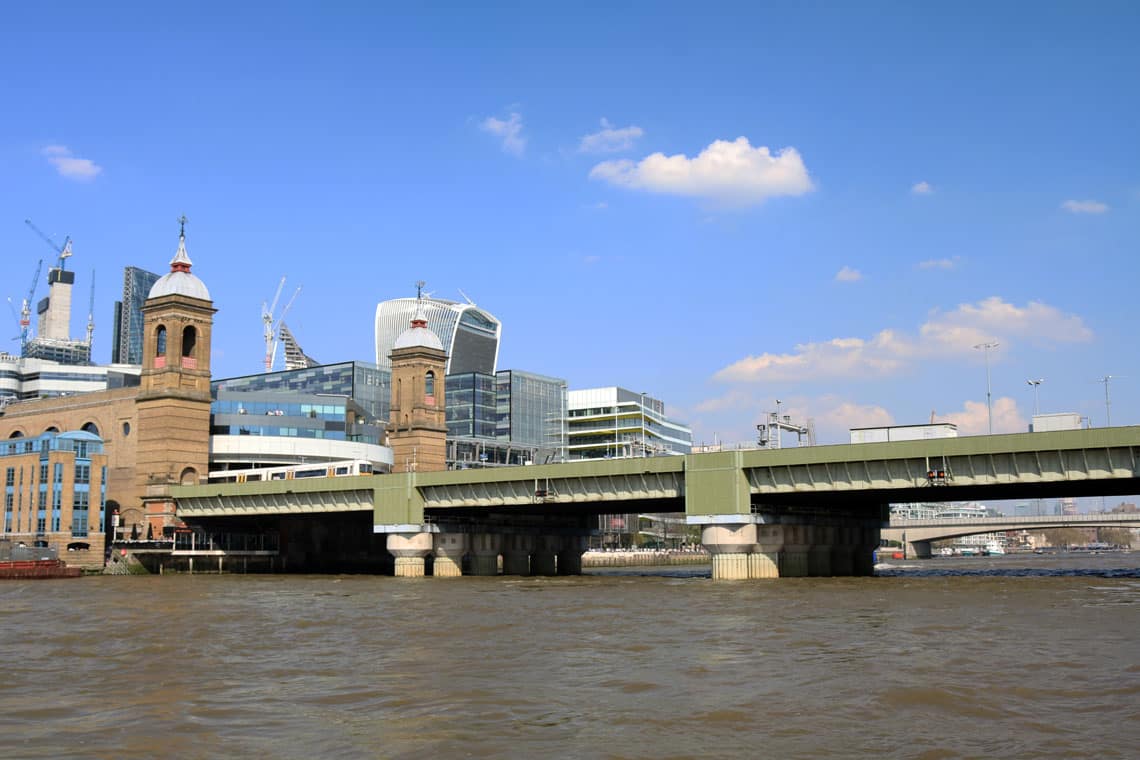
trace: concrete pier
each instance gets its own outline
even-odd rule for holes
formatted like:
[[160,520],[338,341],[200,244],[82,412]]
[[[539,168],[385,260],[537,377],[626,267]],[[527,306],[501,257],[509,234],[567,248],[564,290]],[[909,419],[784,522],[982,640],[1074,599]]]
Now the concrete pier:
[[434,563],[433,570],[433,577],[462,577],[462,562],[468,547],[468,537],[466,533],[442,532],[434,535],[433,546]]
[[536,543],[534,535],[520,533],[514,533],[503,536],[502,552],[503,556],[503,575],[529,575],[531,571],[531,554]]
[[712,576],[714,580],[744,580],[751,577],[750,557],[757,542],[756,524],[752,523],[744,524],[722,524],[706,525],[702,530],[702,543],[712,558]]
[[537,536],[536,544],[531,556],[531,575],[557,575],[557,557],[562,543],[561,536],[548,534]]
[[494,533],[475,533],[470,536],[471,568],[471,574],[478,576],[493,576],[499,574],[499,556],[501,552],[502,536]]
[[557,574],[562,575],[580,575],[582,571],[582,559],[587,547],[587,536],[573,535],[563,537],[562,546],[557,555]]
[[433,544],[433,534],[425,532],[389,533],[387,537],[387,550],[395,556],[395,577],[423,577],[425,573],[425,557],[432,552]]

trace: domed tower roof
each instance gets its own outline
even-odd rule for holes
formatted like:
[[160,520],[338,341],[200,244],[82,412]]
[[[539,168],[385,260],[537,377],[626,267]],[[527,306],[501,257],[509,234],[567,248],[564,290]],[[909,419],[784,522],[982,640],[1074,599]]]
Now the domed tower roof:
[[419,282],[418,287],[420,292],[417,297],[417,311],[409,327],[398,336],[393,346],[393,351],[408,348],[428,348],[440,351],[445,351],[442,342],[436,333],[428,327],[427,321],[424,315],[422,305],[422,291],[423,283]]
[[186,251],[184,230],[185,218],[183,216],[178,248],[174,257],[170,262],[171,271],[159,279],[152,287],[148,295],[148,299],[171,295],[180,295],[207,301],[211,301],[209,293],[204,283],[196,276],[191,273],[192,263]]

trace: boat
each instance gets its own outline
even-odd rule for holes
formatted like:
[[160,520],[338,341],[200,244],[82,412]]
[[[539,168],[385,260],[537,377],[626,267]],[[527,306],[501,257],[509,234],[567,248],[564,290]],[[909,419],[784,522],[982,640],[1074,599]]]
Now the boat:
[[29,547],[22,542],[12,545],[8,541],[0,542],[0,579],[31,579],[80,577],[82,568],[69,566],[59,558],[55,549],[47,546],[37,546]]
[[991,540],[986,545],[985,550],[985,554],[989,556],[1001,556],[1005,554],[1004,548],[1000,542],[996,540]]

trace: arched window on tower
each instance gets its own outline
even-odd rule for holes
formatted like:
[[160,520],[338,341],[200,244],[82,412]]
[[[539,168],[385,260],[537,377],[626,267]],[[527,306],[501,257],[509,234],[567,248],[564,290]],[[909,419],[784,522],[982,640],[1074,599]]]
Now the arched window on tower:
[[167,343],[167,332],[165,326],[159,325],[156,330],[155,351],[155,356],[154,367],[160,368],[165,366]]
[[427,405],[435,405],[435,376],[434,372],[429,370],[424,377],[424,400]]
[[182,338],[182,354],[181,367],[188,369],[196,369],[196,339],[197,335],[195,326],[187,326],[183,329]]

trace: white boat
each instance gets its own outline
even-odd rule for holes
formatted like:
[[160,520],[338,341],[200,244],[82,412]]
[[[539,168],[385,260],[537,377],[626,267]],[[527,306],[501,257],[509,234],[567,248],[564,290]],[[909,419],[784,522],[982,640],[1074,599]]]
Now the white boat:
[[1000,542],[995,540],[987,542],[985,549],[985,553],[990,556],[998,556],[1006,554],[1004,548]]

